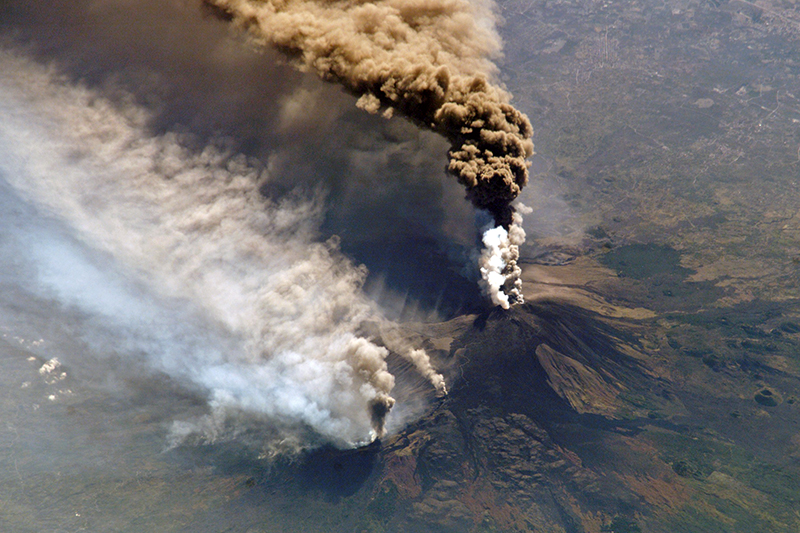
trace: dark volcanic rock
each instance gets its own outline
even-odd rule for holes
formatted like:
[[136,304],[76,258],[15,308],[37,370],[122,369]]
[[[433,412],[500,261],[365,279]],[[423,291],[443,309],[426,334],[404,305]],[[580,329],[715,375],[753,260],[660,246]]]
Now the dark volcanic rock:
[[[637,420],[649,421],[647,412],[669,405],[668,394],[657,395],[665,386],[647,367],[633,334],[590,312],[562,304],[545,303],[514,308],[510,312],[492,311],[475,319],[474,326],[453,340],[450,356],[457,370],[451,393],[434,412],[403,434],[393,438],[385,449],[383,479],[407,477],[410,466],[419,491],[409,495],[410,506],[400,506],[392,522],[398,531],[532,531],[536,530],[577,531],[601,527],[622,509],[629,514],[642,507],[635,487],[626,486],[623,480],[627,461],[636,466],[630,477],[644,476],[678,479],[668,466],[649,462],[627,439],[636,432]],[[611,468],[620,475],[613,478],[596,473]],[[595,447],[602,440],[608,449],[598,454]]]

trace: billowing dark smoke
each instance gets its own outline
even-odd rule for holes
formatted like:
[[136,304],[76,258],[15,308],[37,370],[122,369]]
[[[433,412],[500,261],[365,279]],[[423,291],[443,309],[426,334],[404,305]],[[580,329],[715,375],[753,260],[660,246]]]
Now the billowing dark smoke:
[[525,239],[511,204],[527,181],[527,158],[533,154],[532,129],[527,117],[509,104],[509,94],[489,81],[496,67],[487,59],[499,49],[499,41],[491,28],[489,12],[466,0],[383,0],[367,3],[356,0],[329,1],[309,0],[205,0],[222,16],[246,27],[259,43],[284,51],[304,70],[314,70],[324,78],[338,83],[360,96],[358,106],[373,113],[381,111],[388,117],[396,110],[420,124],[442,134],[451,142],[449,170],[467,189],[467,195],[474,205],[491,213],[498,227],[493,236],[483,236],[486,247],[481,268],[485,287],[495,303],[504,307],[522,300],[519,281],[518,246]]

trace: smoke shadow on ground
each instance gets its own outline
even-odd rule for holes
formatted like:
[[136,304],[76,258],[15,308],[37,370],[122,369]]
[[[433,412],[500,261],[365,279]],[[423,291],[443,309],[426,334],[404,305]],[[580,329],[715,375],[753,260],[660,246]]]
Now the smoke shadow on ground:
[[357,261],[366,265],[371,274],[367,279],[364,289],[367,294],[377,301],[389,318],[401,320],[416,320],[428,318],[447,319],[464,314],[480,312],[488,306],[486,299],[480,292],[476,279],[467,276],[457,270],[460,264],[448,258],[448,252],[466,255],[475,248],[454,247],[444,251],[440,243],[431,238],[421,239],[414,235],[406,235],[388,245],[377,248],[368,244],[352,246],[343,241],[342,250]]
[[381,447],[380,441],[376,440],[370,445],[352,450],[341,450],[331,447],[324,447],[313,451],[304,459],[299,468],[299,475],[300,485],[303,490],[310,493],[321,493],[326,499],[335,503],[340,499],[355,494],[369,478],[375,468]]
[[174,461],[188,469],[206,468],[211,467],[222,476],[244,477],[246,486],[264,494],[279,490],[283,495],[300,494],[317,498],[333,503],[357,493],[369,479],[376,467],[381,449],[380,439],[360,448],[342,450],[329,445],[325,445],[304,451],[296,456],[278,457],[267,459],[261,457],[253,447],[239,441],[230,441],[200,446],[181,446],[167,452]]

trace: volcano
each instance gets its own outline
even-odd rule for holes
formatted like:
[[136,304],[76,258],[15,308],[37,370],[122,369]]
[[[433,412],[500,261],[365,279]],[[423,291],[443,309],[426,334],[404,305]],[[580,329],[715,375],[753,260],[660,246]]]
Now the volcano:
[[445,373],[452,392],[432,406],[427,415],[397,434],[357,450],[316,449],[299,459],[273,468],[254,479],[255,492],[285,501],[295,500],[352,509],[354,513],[326,531],[413,531],[418,532],[495,531],[591,531],[613,522],[635,526],[639,517],[653,514],[650,497],[662,498],[664,507],[675,504],[687,496],[682,480],[668,465],[650,455],[645,441],[637,437],[644,429],[670,431],[669,415],[682,409],[668,382],[656,374],[639,341],[640,324],[608,317],[559,301],[541,301],[457,318],[445,323],[408,325],[408,337],[421,336]]

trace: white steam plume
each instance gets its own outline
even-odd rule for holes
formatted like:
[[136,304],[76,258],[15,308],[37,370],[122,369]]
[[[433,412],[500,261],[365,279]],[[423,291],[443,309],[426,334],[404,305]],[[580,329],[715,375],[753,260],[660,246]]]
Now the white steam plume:
[[415,367],[422,376],[429,380],[439,396],[443,396],[447,395],[447,387],[443,376],[434,369],[431,363],[430,358],[426,351],[421,349],[410,349],[405,355],[415,366]]
[[295,434],[305,427],[340,445],[356,445],[382,434],[385,414],[391,409],[394,380],[386,367],[387,350],[354,333],[374,311],[359,290],[366,274],[340,254],[335,241],[316,242],[321,210],[320,201],[299,199],[277,203],[265,200],[257,191],[268,175],[254,163],[210,147],[198,153],[184,149],[175,135],[152,136],[144,127],[149,114],[135,105],[115,106],[94,91],[64,82],[57,74],[18,55],[0,50],[0,175],[37,211],[55,219],[52,230],[22,218],[2,229],[16,241],[27,267],[3,274],[35,294],[56,301],[89,317],[88,342],[122,354],[141,354],[149,366],[205,390],[216,413],[243,412],[263,417]]
[[512,216],[512,221],[507,231],[502,225],[485,230],[482,240],[485,247],[480,258],[481,285],[484,291],[491,299],[493,303],[500,306],[504,309],[509,309],[512,304],[523,303],[521,275],[521,269],[516,262],[519,256],[519,246],[525,242],[525,233],[521,225],[522,221],[521,215],[515,211]]
[[432,365],[430,357],[425,350],[416,348],[407,340],[403,336],[398,329],[392,323],[384,322],[379,324],[380,337],[383,343],[390,349],[412,363],[419,374],[428,380],[435,390],[438,397],[443,397],[448,393],[444,377]]

